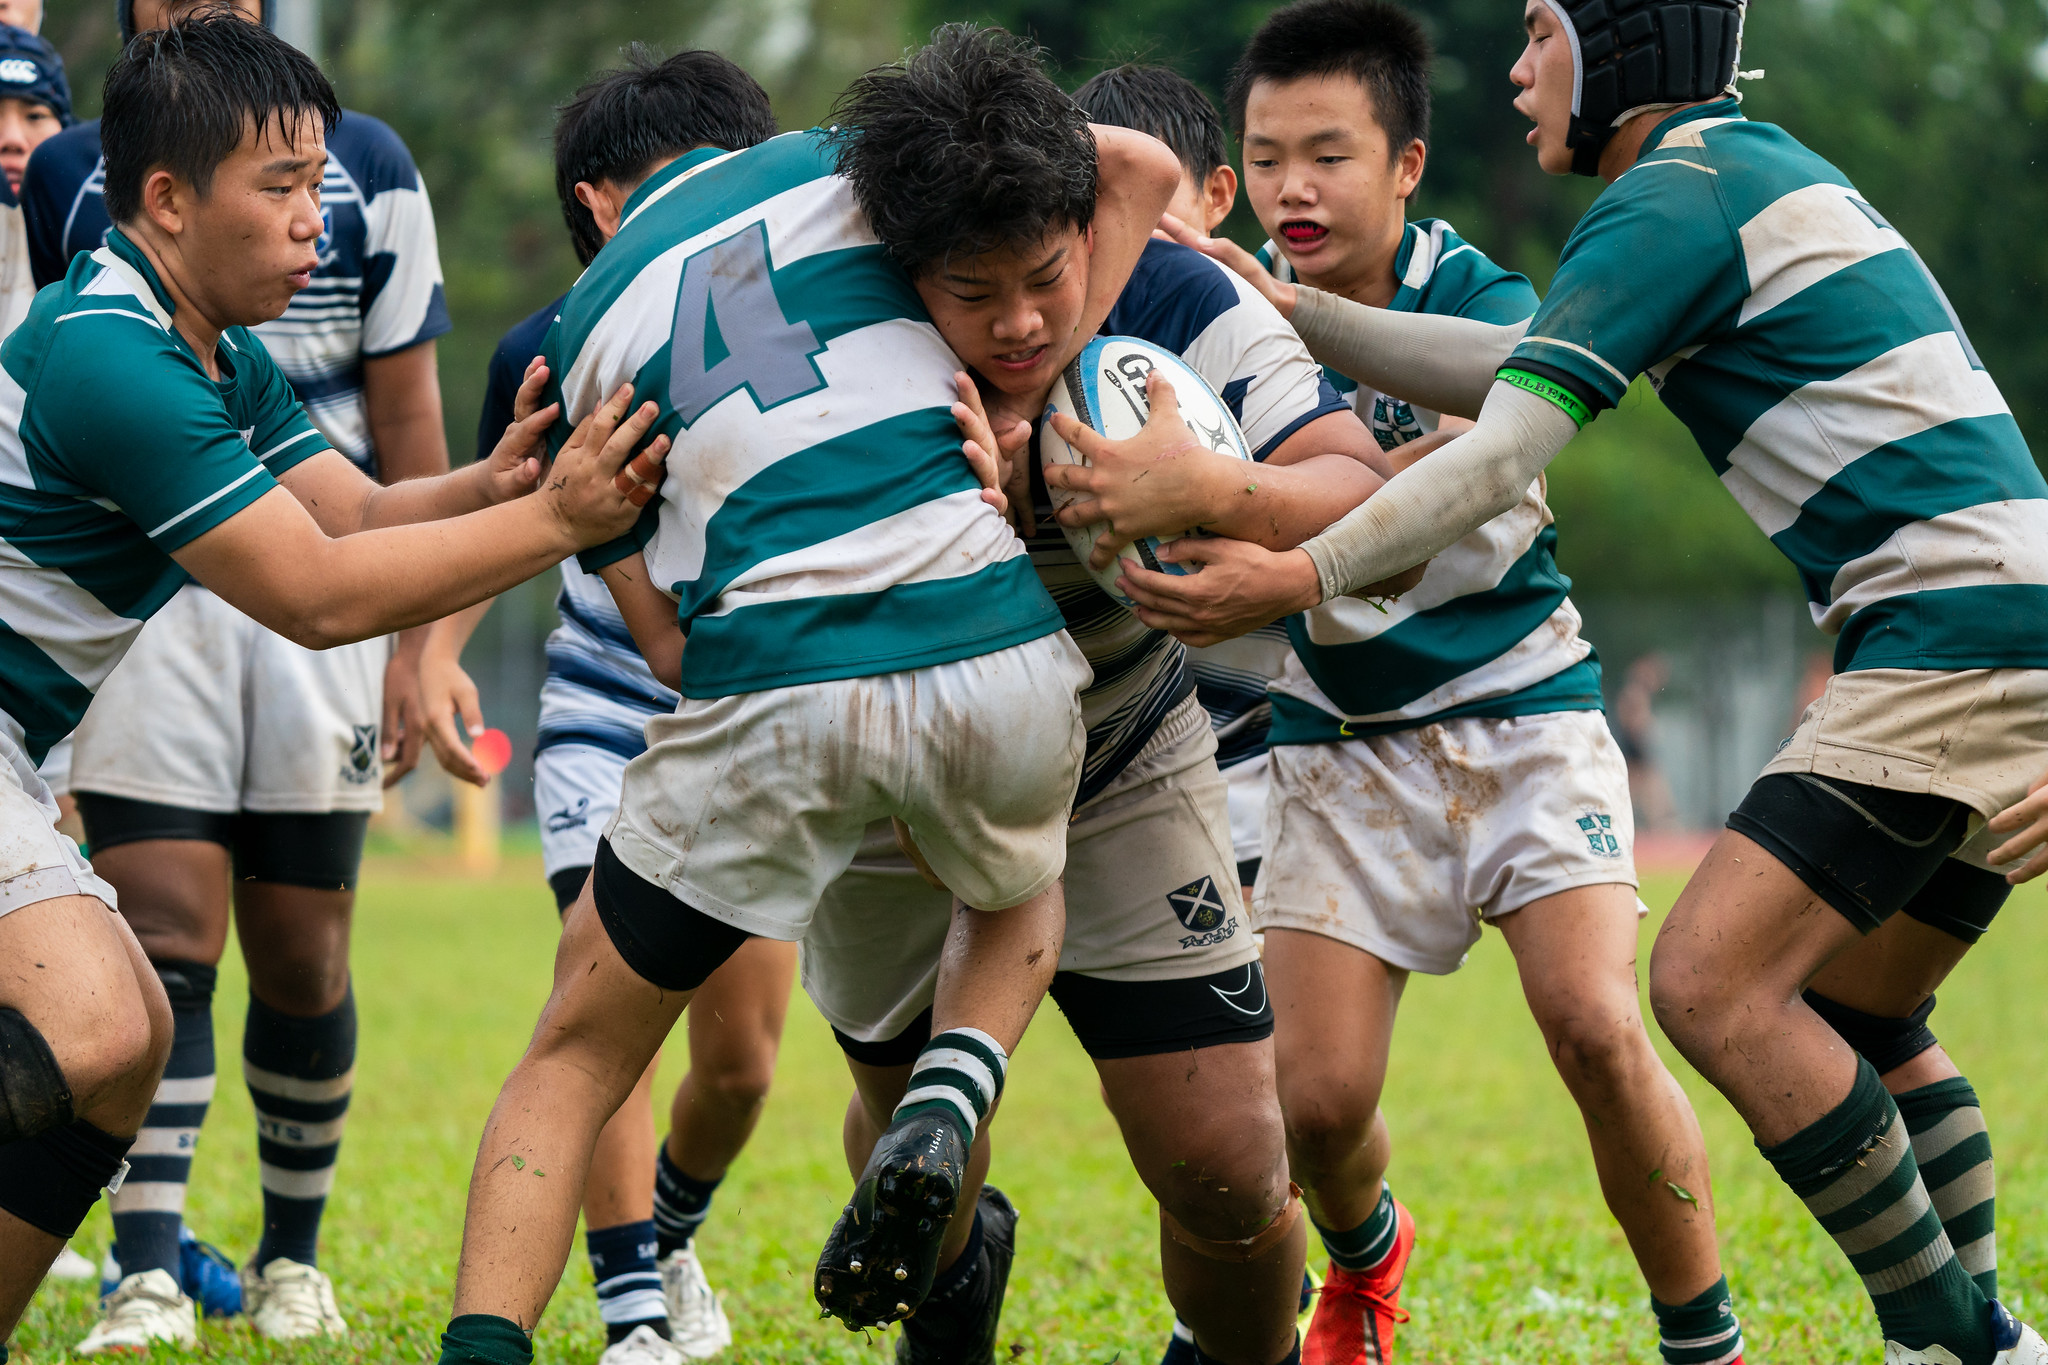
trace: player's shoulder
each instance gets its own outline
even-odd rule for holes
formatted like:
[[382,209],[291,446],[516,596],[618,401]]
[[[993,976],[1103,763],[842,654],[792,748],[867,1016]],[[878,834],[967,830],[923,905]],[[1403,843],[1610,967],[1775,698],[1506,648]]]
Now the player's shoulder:
[[[0,347],[0,365],[24,391],[24,413],[46,428],[95,421],[131,399],[159,409],[166,397],[162,383],[198,372],[196,363],[173,334],[169,310],[141,272],[106,249],[76,256],[62,281],[39,292],[24,320]],[[176,423],[158,410],[157,419]]]
[[1464,317],[1495,323],[1520,322],[1533,314],[1539,301],[1528,278],[1495,262],[1444,219],[1423,219],[1410,222],[1393,267],[1401,285],[1391,306],[1399,310]]
[[420,177],[410,152],[400,135],[380,119],[352,110],[344,110],[327,141],[327,151],[355,183],[366,201],[390,189],[418,189]]
[[649,178],[629,203],[619,237],[673,232],[679,224],[717,223],[795,191],[809,190],[813,194],[829,194],[846,184],[836,176],[836,157],[821,130],[783,134],[737,152],[705,147],[675,160]]
[[1257,294],[1228,269],[1199,252],[1177,243],[1154,239],[1147,243],[1129,282],[1100,330],[1105,334],[1135,336],[1179,353],[1185,351],[1220,319]]

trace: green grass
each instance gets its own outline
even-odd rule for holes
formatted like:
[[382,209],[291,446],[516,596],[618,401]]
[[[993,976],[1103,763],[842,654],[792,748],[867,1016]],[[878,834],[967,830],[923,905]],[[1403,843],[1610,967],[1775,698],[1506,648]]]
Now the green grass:
[[[205,1327],[197,1357],[214,1361],[431,1361],[447,1308],[472,1145],[498,1085],[519,1054],[544,992],[556,928],[537,864],[523,860],[492,882],[463,882],[420,862],[384,858],[367,870],[356,936],[356,985],[363,1019],[358,1085],[323,1254],[356,1333],[345,1347],[270,1348],[238,1328]],[[1398,1150],[1392,1175],[1422,1230],[1405,1300],[1415,1316],[1400,1338],[1404,1363],[1654,1362],[1644,1291],[1620,1235],[1602,1207],[1578,1121],[1524,1012],[1505,947],[1490,933],[1457,977],[1417,981],[1408,994],[1387,1095]],[[1019,1053],[997,1138],[997,1179],[1023,1209],[1022,1244],[1003,1337],[1020,1361],[1152,1364],[1170,1321],[1156,1278],[1154,1205],[1129,1170],[1085,1059],[1050,1006]],[[817,1322],[807,1291],[814,1254],[846,1188],[837,1138],[848,1082],[826,1027],[798,996],[773,1096],[757,1137],[722,1189],[700,1246],[740,1337],[732,1362],[887,1362],[893,1343]],[[1998,1146],[2003,1280],[2007,1302],[2021,1312],[2048,1310],[2048,1244],[2018,1216],[2041,1205],[2048,1174],[2039,1143],[2048,1103],[2027,1050],[2048,1024],[2048,1000],[2032,974],[2048,946],[2040,886],[2016,894],[1987,945],[1956,974],[1937,1017],[1940,1033],[1983,1094]],[[1877,1360],[1863,1299],[1845,1265],[1755,1154],[1745,1131],[1717,1095],[1673,1059],[1701,1115],[1714,1161],[1723,1250],[1756,1362]],[[222,1081],[197,1166],[191,1209],[200,1235],[246,1257],[259,1230],[254,1138],[246,1092],[235,1082],[244,980],[233,954],[223,969],[218,1011]],[[601,1340],[581,1248],[537,1339],[540,1361],[591,1361]],[[28,1358],[50,1362],[89,1325],[94,1290],[54,1284],[40,1293],[18,1336]],[[87,1222],[77,1244],[96,1258],[110,1237],[103,1205]],[[1669,876],[1644,887],[1660,914],[1679,887]],[[665,1085],[681,1072],[680,1047],[666,1059]]]

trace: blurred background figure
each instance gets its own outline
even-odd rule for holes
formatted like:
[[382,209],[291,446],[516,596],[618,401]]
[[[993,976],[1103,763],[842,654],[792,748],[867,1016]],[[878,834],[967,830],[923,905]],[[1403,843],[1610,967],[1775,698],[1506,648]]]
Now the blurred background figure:
[[1640,655],[1625,670],[1622,684],[1614,695],[1608,719],[1627,764],[1631,798],[1638,831],[1662,832],[1677,828],[1680,822],[1669,782],[1656,758],[1653,701],[1671,679],[1670,661],[1660,652]]

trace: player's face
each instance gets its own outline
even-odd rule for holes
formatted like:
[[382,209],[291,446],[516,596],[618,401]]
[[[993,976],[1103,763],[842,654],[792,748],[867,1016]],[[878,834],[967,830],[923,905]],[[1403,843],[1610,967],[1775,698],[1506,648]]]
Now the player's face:
[[43,14],[42,0],[0,0],[0,23],[33,32],[39,32]]
[[1013,245],[979,255],[942,261],[916,278],[916,287],[937,328],[959,358],[1006,395],[1034,405],[1052,388],[1057,348],[1073,334],[1085,306],[1093,235],[1081,229],[1066,229],[1028,245]]
[[1574,71],[1570,40],[1556,14],[1544,0],[1527,0],[1525,11],[1526,48],[1510,72],[1510,80],[1522,90],[1513,102],[1516,109],[1536,124],[1525,140],[1535,149],[1541,170],[1554,175],[1570,174],[1574,154],[1566,144],[1570,121]]
[[[139,33],[168,27],[184,15],[208,0],[135,0],[132,13],[135,26]],[[262,19],[262,0],[233,0],[232,9],[247,21],[260,23]]]
[[1343,291],[1383,264],[1404,227],[1407,203],[1421,178],[1425,156],[1421,142],[1394,148],[1363,83],[1341,75],[1255,82],[1247,95],[1244,148],[1246,194],[1262,226],[1304,282]]
[[[176,240],[187,291],[202,300],[202,311],[218,325],[252,325],[281,316],[293,295],[308,284],[319,259],[314,245],[324,229],[320,205],[320,186],[327,157],[321,120],[309,113],[284,137],[272,121],[261,139],[250,134],[216,172],[208,193],[201,198],[182,186],[175,191],[182,224]],[[146,185],[145,207],[151,206]]]
[[4,175],[11,189],[18,192],[29,157],[36,146],[61,129],[57,114],[48,105],[16,98],[0,99],[0,173]]

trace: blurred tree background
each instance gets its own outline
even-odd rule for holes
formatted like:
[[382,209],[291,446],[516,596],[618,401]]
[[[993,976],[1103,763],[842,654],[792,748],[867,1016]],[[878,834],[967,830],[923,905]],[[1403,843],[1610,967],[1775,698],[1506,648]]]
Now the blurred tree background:
[[[935,23],[960,18],[994,21],[1037,37],[1070,87],[1114,61],[1141,59],[1175,65],[1218,98],[1241,43],[1272,7],[1268,0],[1130,0],[1114,6],[1055,0],[717,0],[675,5],[587,0],[571,5],[529,0],[324,0],[317,47],[348,105],[387,119],[411,145],[435,201],[455,332],[440,349],[452,449],[469,449],[487,355],[500,332],[573,281],[575,269],[553,198],[547,139],[553,106],[629,41],[714,47],[737,58],[764,81],[787,128],[817,121],[850,75],[894,56]],[[1930,261],[2039,452],[2048,453],[2048,330],[2038,325],[2048,262],[2048,173],[2048,0],[1770,0],[1752,9],[1744,65],[1769,73],[1745,86],[1749,114],[1784,123],[1839,166]],[[1792,585],[1781,561],[1713,482],[1681,428],[1642,392],[1557,463],[1551,476],[1567,567],[1583,588],[1738,594]],[[1592,181],[1542,176],[1526,150],[1505,74],[1521,45],[1514,0],[1412,0],[1439,44],[1434,140],[1418,213],[1446,217],[1483,248],[1545,285],[1566,231],[1598,188]],[[52,0],[45,30],[67,55],[82,116],[97,111],[99,81],[116,48],[111,0]],[[1241,205],[1228,230],[1250,241],[1258,227]]]

